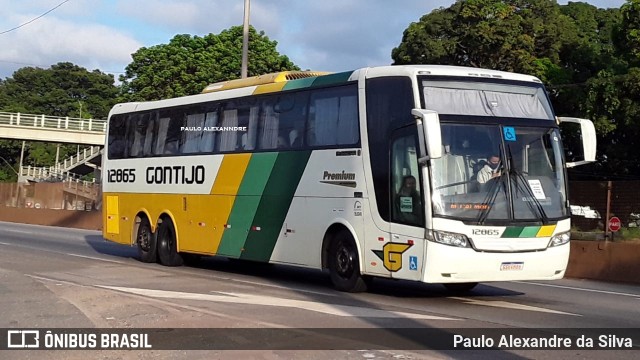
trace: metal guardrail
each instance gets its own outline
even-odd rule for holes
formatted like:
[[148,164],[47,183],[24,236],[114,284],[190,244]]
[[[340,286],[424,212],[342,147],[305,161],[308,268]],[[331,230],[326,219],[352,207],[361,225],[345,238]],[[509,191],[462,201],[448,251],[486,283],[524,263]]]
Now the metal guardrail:
[[70,170],[79,165],[86,162],[101,153],[101,146],[91,146],[93,147],[86,148],[81,152],[53,166],[47,167],[40,167],[26,166],[21,169],[20,174],[23,177],[45,180],[61,181],[69,179],[80,180],[82,176],[71,172]]
[[81,181],[87,183],[95,183],[95,179],[91,180],[93,181],[82,180],[82,176],[68,171],[64,171],[58,168],[54,167],[38,167],[26,166],[22,168],[21,175],[22,177],[53,181],[67,181],[65,180]]
[[73,179],[66,179],[63,186],[67,190],[74,190],[75,194],[94,199],[95,200],[99,194],[100,188],[95,182]]
[[0,112],[0,126],[8,126],[23,127],[64,130],[75,132],[83,132],[106,133],[107,121],[98,119],[86,119],[67,117],[58,117],[42,115],[19,113]]
[[58,164],[58,168],[60,168],[66,171],[100,154],[101,150],[101,146],[91,146],[93,147],[86,148],[80,153],[67,159],[62,162]]

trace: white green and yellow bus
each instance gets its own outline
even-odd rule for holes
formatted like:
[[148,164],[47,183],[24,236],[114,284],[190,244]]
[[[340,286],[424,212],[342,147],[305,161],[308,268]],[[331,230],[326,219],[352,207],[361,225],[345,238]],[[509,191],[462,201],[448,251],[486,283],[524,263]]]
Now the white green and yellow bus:
[[[556,117],[542,82],[532,76],[472,68],[418,65],[365,68],[342,73],[285,72],[213,84],[197,95],[157,101],[119,104],[110,111],[102,178],[105,239],[137,247],[142,261],[180,266],[185,256],[208,255],[328,270],[336,288],[343,291],[363,291],[372,277],[439,283],[453,289],[469,289],[479,282],[562,278],[568,263],[570,219],[565,168],[595,160],[595,130],[589,120]],[[561,121],[577,122],[581,129],[583,162],[565,163],[559,125]],[[491,171],[490,180],[480,183],[478,172]]]

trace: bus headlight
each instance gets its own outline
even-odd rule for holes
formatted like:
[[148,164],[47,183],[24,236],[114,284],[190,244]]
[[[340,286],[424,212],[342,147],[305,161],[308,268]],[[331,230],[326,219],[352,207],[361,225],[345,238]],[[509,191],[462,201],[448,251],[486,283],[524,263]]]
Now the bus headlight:
[[451,246],[462,247],[469,247],[469,241],[466,235],[462,234],[442,231],[433,231],[433,238],[436,242],[447,245]]
[[570,240],[570,232],[565,232],[554,235],[553,237],[552,237],[547,247],[551,247],[563,245],[569,242]]

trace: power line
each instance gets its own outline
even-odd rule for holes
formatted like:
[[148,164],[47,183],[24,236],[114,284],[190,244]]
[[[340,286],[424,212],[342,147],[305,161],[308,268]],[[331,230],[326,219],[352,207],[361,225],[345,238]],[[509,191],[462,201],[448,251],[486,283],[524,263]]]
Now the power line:
[[0,35],[16,30],[33,22],[43,17],[49,13],[53,11],[64,4],[71,0],[65,0],[56,6],[37,17],[25,23],[19,25],[11,29],[0,32]]

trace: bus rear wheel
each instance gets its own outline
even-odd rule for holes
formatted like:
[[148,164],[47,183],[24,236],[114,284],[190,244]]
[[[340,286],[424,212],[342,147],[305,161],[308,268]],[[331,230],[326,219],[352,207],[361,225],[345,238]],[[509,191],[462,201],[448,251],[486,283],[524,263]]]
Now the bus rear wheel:
[[158,257],[162,265],[169,266],[179,266],[183,265],[183,260],[181,256],[177,251],[177,245],[175,227],[170,219],[165,219],[160,225],[158,231]]
[[472,282],[470,283],[451,283],[443,284],[444,287],[451,292],[460,293],[466,292],[470,291],[478,285],[478,283],[476,282]]
[[329,248],[328,266],[329,266],[331,280],[336,289],[340,291],[351,292],[362,292],[367,290],[367,283],[360,272],[358,252],[351,234],[345,230],[341,230],[334,238]]
[[146,217],[143,217],[138,225],[138,229],[136,239],[139,257],[142,262],[149,263],[153,263],[157,261],[157,248],[156,235],[151,231],[151,227],[149,221]]

